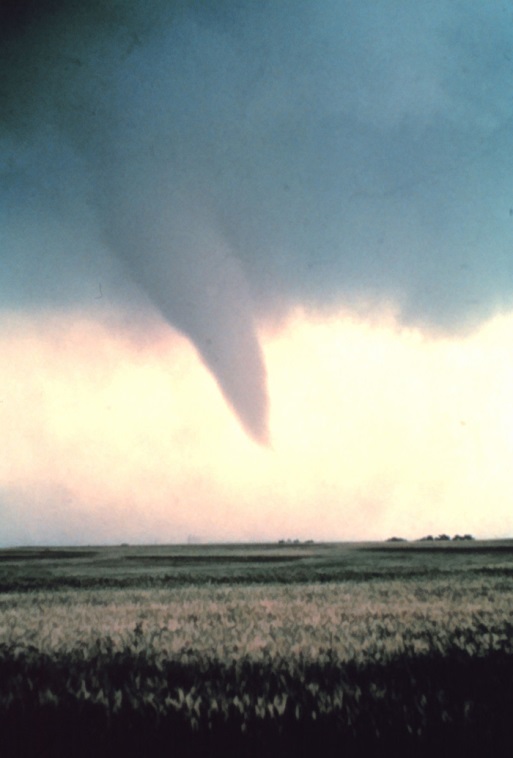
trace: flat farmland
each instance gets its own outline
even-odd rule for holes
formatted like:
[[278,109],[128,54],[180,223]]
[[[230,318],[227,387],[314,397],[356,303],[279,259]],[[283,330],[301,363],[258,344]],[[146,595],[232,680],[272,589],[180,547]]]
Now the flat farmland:
[[322,749],[323,755],[424,755],[461,753],[507,755],[513,740],[513,542],[460,542],[81,547],[4,549],[0,551],[0,755],[5,756],[98,756],[120,754],[128,756],[310,756]]
[[435,575],[460,575],[467,578],[471,575],[513,576],[513,540],[502,541],[366,543],[234,544],[179,546],[169,545],[90,547],[39,547],[0,549],[0,592],[32,589],[55,590],[60,588],[145,587],[235,583],[240,584],[294,583],[383,579],[431,578]]

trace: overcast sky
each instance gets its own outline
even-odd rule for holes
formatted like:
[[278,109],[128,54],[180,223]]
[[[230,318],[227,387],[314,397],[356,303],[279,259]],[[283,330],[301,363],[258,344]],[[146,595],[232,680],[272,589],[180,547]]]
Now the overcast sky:
[[513,9],[509,2],[320,0],[131,3],[113,0],[25,2],[2,5],[0,75],[0,544],[182,541],[192,534],[205,539],[359,539],[473,531],[479,536],[513,536],[513,404],[510,398],[513,376]]

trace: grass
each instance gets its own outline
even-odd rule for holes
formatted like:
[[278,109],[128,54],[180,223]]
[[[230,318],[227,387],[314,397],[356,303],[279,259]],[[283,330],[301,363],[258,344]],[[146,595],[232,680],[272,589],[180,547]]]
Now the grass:
[[210,584],[297,583],[401,578],[406,579],[447,573],[507,576],[513,573],[513,541],[477,542],[465,543],[378,543],[359,544],[279,545],[131,546],[87,548],[33,548],[0,550],[0,592],[23,590],[110,587],[157,587]]
[[297,756],[382,755],[508,755],[513,736],[513,542],[430,544],[418,543],[347,545],[239,545],[13,549],[0,552],[0,753],[4,756],[166,756]]

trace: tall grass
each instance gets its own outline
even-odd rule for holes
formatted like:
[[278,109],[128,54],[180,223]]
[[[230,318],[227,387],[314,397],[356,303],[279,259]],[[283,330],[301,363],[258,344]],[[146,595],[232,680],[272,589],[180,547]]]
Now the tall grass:
[[11,593],[0,596],[0,756],[15,756],[249,756],[443,755],[508,755],[513,739],[513,583],[508,577],[470,575],[455,582],[445,575],[419,579],[312,583],[301,585],[187,586],[176,588]]

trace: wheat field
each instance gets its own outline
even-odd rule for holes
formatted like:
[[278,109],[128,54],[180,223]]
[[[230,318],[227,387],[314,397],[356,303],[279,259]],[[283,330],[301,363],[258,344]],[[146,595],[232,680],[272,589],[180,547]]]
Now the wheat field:
[[0,551],[0,755],[83,756],[89,755],[164,756],[304,756],[317,754],[322,743],[322,755],[432,754],[465,750],[465,755],[500,754],[513,736],[510,714],[513,697],[513,547],[504,543],[476,543],[469,546],[237,546],[181,548],[122,548]]

